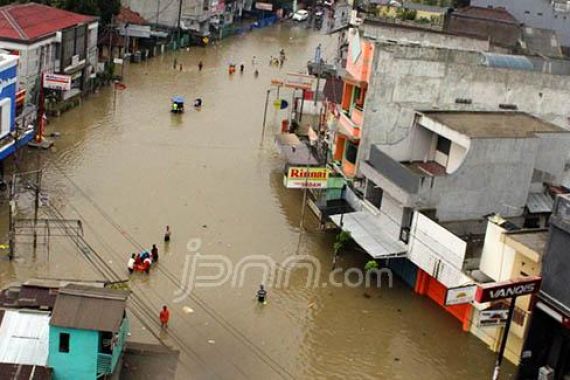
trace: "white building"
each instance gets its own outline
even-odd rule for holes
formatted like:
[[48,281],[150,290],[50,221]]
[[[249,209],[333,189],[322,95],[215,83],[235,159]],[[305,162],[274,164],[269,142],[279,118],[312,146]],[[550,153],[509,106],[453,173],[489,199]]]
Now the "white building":
[[65,100],[78,95],[90,85],[90,77],[95,74],[97,63],[97,40],[98,22],[95,17],[82,15],[35,3],[16,4],[0,7],[0,48],[20,56],[19,67],[19,89],[26,89],[28,101],[36,100],[40,83],[40,73],[56,73],[68,76],[71,83],[69,90],[60,92],[60,100]]

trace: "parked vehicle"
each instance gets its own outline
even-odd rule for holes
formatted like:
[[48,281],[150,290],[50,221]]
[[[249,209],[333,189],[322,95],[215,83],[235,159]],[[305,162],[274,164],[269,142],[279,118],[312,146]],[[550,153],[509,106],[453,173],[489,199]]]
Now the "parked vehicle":
[[300,22],[305,21],[309,18],[309,14],[307,10],[299,10],[293,15],[292,20]]

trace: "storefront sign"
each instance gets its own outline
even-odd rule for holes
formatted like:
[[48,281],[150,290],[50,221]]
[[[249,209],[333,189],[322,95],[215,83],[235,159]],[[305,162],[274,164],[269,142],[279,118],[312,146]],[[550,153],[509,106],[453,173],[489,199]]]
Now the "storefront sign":
[[266,11],[272,11],[273,9],[273,4],[269,3],[261,2],[256,2],[255,7],[255,9]]
[[285,109],[288,107],[288,103],[286,100],[282,99],[276,99],[273,104],[276,109],[281,110]]
[[44,88],[51,89],[67,91],[71,89],[71,76],[67,75],[51,74],[44,74],[43,84]]
[[478,326],[480,327],[497,326],[505,324],[508,318],[508,309],[497,309],[495,310],[484,310],[480,312]]
[[328,179],[329,172],[326,167],[311,167],[307,169],[306,167],[289,167],[286,175],[284,178],[284,185],[288,188],[326,188]]
[[447,289],[445,300],[445,306],[464,304],[471,303],[473,300],[477,289],[477,285],[469,285],[465,286],[452,288]]
[[533,276],[497,283],[485,284],[479,285],[479,286],[475,295],[475,299],[478,303],[482,303],[492,301],[526,295],[535,293],[539,290],[542,278],[537,276]]

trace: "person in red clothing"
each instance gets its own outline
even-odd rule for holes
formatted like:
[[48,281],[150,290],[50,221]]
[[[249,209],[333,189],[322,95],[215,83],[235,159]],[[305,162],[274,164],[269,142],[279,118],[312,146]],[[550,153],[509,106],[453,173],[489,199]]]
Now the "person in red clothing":
[[160,317],[161,327],[164,328],[168,328],[168,324],[170,315],[170,313],[166,305],[164,305],[160,313]]

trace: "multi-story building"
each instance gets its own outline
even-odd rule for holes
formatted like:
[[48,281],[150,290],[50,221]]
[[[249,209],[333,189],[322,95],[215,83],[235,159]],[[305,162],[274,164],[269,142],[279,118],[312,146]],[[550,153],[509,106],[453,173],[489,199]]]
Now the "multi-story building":
[[570,289],[567,284],[570,276],[570,264],[568,247],[570,246],[570,195],[559,195],[556,200],[550,221],[549,237],[542,260],[542,286],[533,310],[531,322],[520,365],[519,378],[524,380],[537,379],[544,379],[561,380],[570,377]]
[[476,7],[493,8],[501,7],[505,9],[517,19],[520,23],[534,28],[555,30],[559,39],[563,47],[570,47],[570,8],[567,1],[563,0],[471,0],[471,5]]
[[[540,276],[542,272],[542,260],[548,239],[548,229],[524,229],[504,219],[498,215],[494,215],[489,218],[480,263],[480,270],[490,280],[498,282],[508,281],[531,276]],[[474,304],[471,320],[470,331],[486,343],[494,351],[498,351],[502,338],[504,319],[508,306],[504,301],[487,304]],[[526,338],[532,317],[532,296],[528,295],[517,297],[513,317],[506,344],[505,357],[516,365],[520,363],[524,342]],[[549,202],[550,210],[553,205]]]
[[49,73],[63,74],[66,82],[62,90],[54,90],[53,95],[55,100],[67,100],[80,95],[84,91],[89,90],[92,79],[96,72],[98,56],[97,51],[97,37],[98,23],[95,17],[82,15],[35,3],[8,5],[0,8],[0,19],[2,19],[0,30],[0,48],[20,56],[19,65],[19,88],[26,90],[28,101],[37,103],[42,74]]

